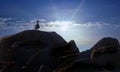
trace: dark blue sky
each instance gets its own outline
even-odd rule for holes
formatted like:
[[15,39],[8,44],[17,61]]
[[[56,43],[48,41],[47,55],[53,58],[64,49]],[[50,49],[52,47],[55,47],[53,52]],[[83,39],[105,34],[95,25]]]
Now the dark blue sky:
[[120,21],[120,0],[0,0],[0,17],[6,17],[23,18],[39,18],[51,20],[69,20],[86,21],[91,21],[95,22],[102,21],[107,22],[116,23]]

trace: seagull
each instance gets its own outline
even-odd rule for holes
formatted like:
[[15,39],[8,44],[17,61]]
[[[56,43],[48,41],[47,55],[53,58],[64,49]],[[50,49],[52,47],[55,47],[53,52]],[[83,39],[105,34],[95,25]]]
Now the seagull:
[[40,28],[39,22],[41,21],[37,20],[36,23],[34,30],[35,28],[36,30]]

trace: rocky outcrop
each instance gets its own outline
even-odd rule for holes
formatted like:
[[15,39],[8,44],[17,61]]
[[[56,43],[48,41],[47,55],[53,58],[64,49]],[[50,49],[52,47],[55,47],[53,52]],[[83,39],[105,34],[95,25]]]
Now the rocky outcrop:
[[0,42],[0,68],[3,70],[0,72],[119,72],[120,66],[120,47],[119,43],[117,39],[108,37],[109,38],[104,38],[97,42],[91,49],[81,52],[78,49],[73,39],[72,41],[71,41],[67,43],[61,36],[54,32],[47,32],[36,30],[28,30],[26,31],[20,32],[16,34],[3,37],[1,37]]
[[104,67],[102,68],[110,70],[119,69],[120,67],[120,61],[119,63],[120,59],[120,46],[118,40],[114,38],[104,38],[102,39],[94,45],[91,49],[92,53],[91,51],[91,57],[90,57],[92,62],[98,65]]
[[79,51],[77,47],[78,46],[76,46],[74,41],[70,41],[69,43],[63,46],[58,47],[53,50],[52,55],[53,56],[54,56],[57,62],[57,66],[55,70],[53,71],[56,72],[64,72],[71,67],[75,60],[76,61],[78,59]]
[[[54,67],[55,63],[54,59],[50,56],[50,54],[53,49],[53,48],[58,47],[62,45],[65,45],[67,42],[60,36],[56,33],[54,32],[47,32],[36,30],[28,30],[26,31],[25,31],[12,35],[4,37],[1,38],[0,43],[0,61],[10,62],[14,61],[16,65],[21,67],[25,65],[29,66],[29,68],[28,72],[35,72],[34,70],[40,69],[39,68],[39,66],[42,65],[46,65],[50,67]],[[9,70],[9,66],[7,69]],[[10,67],[11,69],[11,66]]]
[[[60,64],[58,66],[54,71],[55,72],[119,72],[120,70],[119,71],[120,65],[120,48],[119,50],[120,46],[118,40],[114,38],[111,38],[107,37],[109,38],[104,38],[99,41],[90,49],[80,53],[75,56],[65,60],[62,60],[64,61]],[[75,59],[72,58],[76,58],[77,59]],[[74,59],[73,60],[72,60],[70,59]],[[64,46],[63,48],[65,48]]]

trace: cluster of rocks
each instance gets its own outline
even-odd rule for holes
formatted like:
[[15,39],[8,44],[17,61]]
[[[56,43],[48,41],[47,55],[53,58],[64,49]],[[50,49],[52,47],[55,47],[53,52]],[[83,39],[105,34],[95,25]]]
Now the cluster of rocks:
[[120,69],[120,47],[119,43],[117,39],[108,37],[109,38],[104,38],[97,42],[93,47],[88,50],[81,52],[78,49],[74,41],[72,39],[70,42],[66,42],[61,36],[54,32],[47,32],[36,30],[27,30],[13,35],[2,37],[0,39],[0,68],[1,72],[120,72],[119,67]]

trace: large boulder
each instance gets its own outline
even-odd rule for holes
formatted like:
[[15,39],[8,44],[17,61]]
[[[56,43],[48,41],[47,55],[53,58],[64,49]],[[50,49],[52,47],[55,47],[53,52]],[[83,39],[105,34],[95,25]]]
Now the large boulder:
[[110,47],[114,47],[114,49],[119,48],[120,47],[119,42],[116,38],[106,37],[104,38],[103,38],[99,41],[91,48],[92,50],[99,49],[105,49]]
[[[54,32],[47,32],[36,30],[28,30],[20,32],[19,33],[3,37],[1,37],[0,42],[0,62],[9,62],[13,61],[18,65],[23,66],[28,63],[34,61],[35,65],[38,63],[41,65],[54,66],[53,60],[51,56],[50,55],[52,50],[55,48],[66,44],[66,42],[61,36]],[[34,71],[30,70],[32,71],[30,72],[36,72]]]
[[[84,51],[79,54],[79,58],[73,61],[69,64],[68,64],[68,66],[66,65],[65,67],[63,66],[63,70],[64,70],[64,68],[67,67],[67,68],[66,71],[60,71],[61,70],[55,72],[119,72],[120,70],[119,71],[120,67],[120,46],[118,40],[114,38],[106,37],[108,38],[104,38],[97,42],[91,49]],[[71,63],[73,64],[71,65],[70,65]]]
[[57,61],[57,65],[55,69],[54,68],[53,72],[101,72],[102,70],[96,65],[90,62],[88,58],[84,57],[80,57],[80,53],[81,54],[78,49],[74,41],[70,41],[69,43],[63,46],[58,47],[53,50],[52,54],[55,58]]
[[71,41],[65,45],[58,47],[55,48],[52,52],[52,56],[56,59],[57,63],[57,65],[55,69],[54,68],[54,72],[66,72],[67,68],[68,70],[74,62],[75,61],[78,59],[79,54],[79,50],[76,45],[74,41],[73,40]]
[[91,62],[92,62],[102,67],[107,70],[108,68],[108,70],[112,70],[119,69],[120,67],[120,61],[119,63],[120,59],[120,47],[119,43],[117,39],[108,37],[109,38],[104,38],[97,42],[91,49],[91,54],[90,59],[91,57]]

